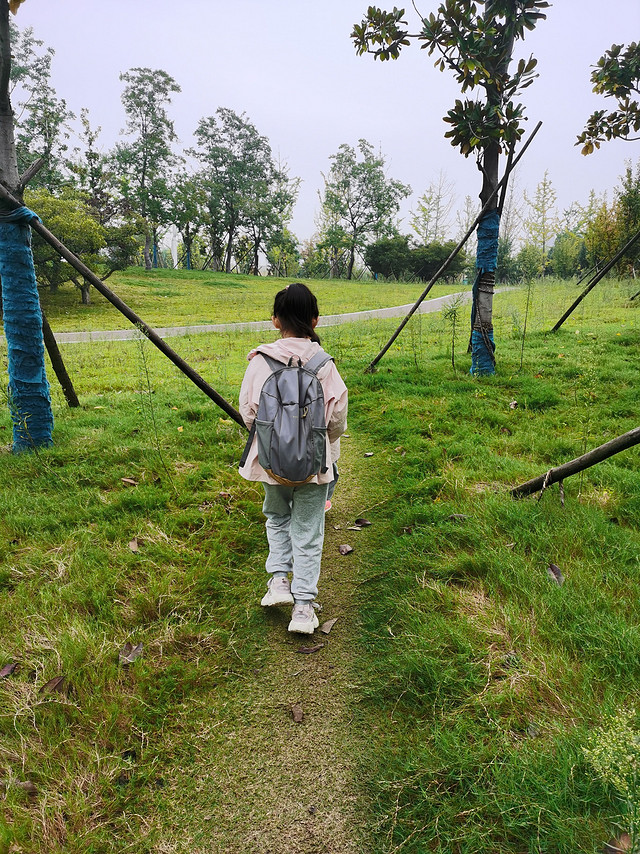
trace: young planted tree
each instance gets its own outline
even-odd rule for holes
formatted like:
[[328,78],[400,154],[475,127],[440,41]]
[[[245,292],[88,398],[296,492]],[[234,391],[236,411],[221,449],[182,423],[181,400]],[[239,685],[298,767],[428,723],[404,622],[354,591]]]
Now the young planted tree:
[[412,228],[422,243],[441,242],[449,237],[450,224],[449,219],[454,200],[454,187],[441,170],[436,181],[432,182],[428,188],[418,200],[416,210],[411,212],[410,223]]
[[525,191],[524,197],[527,207],[527,211],[523,219],[523,227],[528,243],[535,251],[538,257],[537,268],[537,276],[545,276],[547,269],[549,248],[560,227],[556,204],[557,195],[548,175],[548,171],[545,171],[542,181],[538,183],[533,198],[529,198]]
[[139,214],[145,226],[145,239],[144,256],[146,269],[152,268],[151,247],[156,245],[157,231],[165,210],[167,198],[166,174],[176,161],[171,145],[176,139],[173,122],[168,116],[167,107],[171,102],[171,95],[182,91],[173,78],[164,71],[147,68],[133,68],[119,76],[125,84],[122,101],[127,119],[125,132],[131,140],[116,145],[115,156],[118,170],[122,177],[122,193],[130,208]]
[[[0,203],[0,276],[2,280],[2,308],[7,347],[9,380],[8,395],[13,424],[13,451],[17,452],[51,444],[53,423],[49,387],[45,370],[42,320],[30,243],[29,222],[34,215],[27,209],[9,210]],[[24,186],[19,176],[14,133],[14,118],[10,95],[12,61],[9,17],[10,5],[8,0],[0,0],[0,181],[20,199]],[[12,1],[10,10],[15,13],[20,4]]]
[[420,41],[430,55],[436,55],[436,68],[452,71],[463,92],[482,91],[482,98],[458,100],[444,119],[452,127],[444,134],[465,156],[474,155],[482,175],[481,204],[489,206],[478,227],[477,269],[472,316],[473,373],[495,373],[492,310],[501,204],[497,196],[500,154],[512,152],[523,132],[524,107],[514,99],[535,79],[536,59],[520,60],[513,72],[509,71],[515,42],[524,38],[526,30],[533,30],[549,5],[545,0],[488,0],[464,3],[448,0],[438,7],[437,13],[420,18],[421,29],[412,35],[406,27],[403,8],[389,12],[370,6],[362,22],[354,26],[352,36],[358,54],[371,53],[382,61],[398,58],[400,51],[414,39]]
[[358,144],[359,158],[355,149],[347,144],[340,145],[337,153],[331,156],[332,165],[327,176],[324,176],[325,185],[322,197],[322,220],[341,232],[340,242],[348,251],[347,280],[352,278],[356,252],[362,253],[368,242],[387,236],[392,236],[396,230],[395,219],[399,209],[400,201],[411,193],[411,188],[397,180],[388,178],[385,173],[385,158],[381,155],[376,156],[372,147],[366,140],[361,139]]

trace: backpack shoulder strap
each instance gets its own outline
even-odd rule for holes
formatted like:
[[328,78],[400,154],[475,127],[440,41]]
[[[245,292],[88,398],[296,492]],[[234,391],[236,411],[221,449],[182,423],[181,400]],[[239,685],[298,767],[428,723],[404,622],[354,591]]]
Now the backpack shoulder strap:
[[266,354],[259,350],[257,350],[256,353],[261,356],[267,363],[272,372],[278,371],[284,367],[286,367],[286,363],[284,363]]
[[321,348],[304,366],[304,369],[309,371],[317,375],[317,373],[323,365],[329,361],[333,361],[333,357],[328,354]]

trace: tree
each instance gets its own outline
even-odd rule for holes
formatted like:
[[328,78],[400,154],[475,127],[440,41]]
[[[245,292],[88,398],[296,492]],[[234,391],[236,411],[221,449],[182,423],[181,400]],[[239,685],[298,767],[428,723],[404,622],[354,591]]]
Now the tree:
[[584,246],[584,240],[579,235],[572,231],[563,231],[556,236],[554,243],[549,253],[548,265],[552,274],[560,278],[567,279],[578,274],[585,255]]
[[[435,242],[426,245],[413,248],[410,254],[410,270],[420,281],[429,281],[435,274],[456,247],[456,241],[447,241],[443,243]],[[454,279],[463,272],[466,261],[464,253],[460,251],[450,264],[444,277],[447,280]]]
[[557,196],[548,175],[548,171],[545,171],[542,181],[537,185],[533,199],[529,198],[525,191],[524,197],[529,209],[528,214],[522,221],[528,244],[538,252],[538,275],[545,275],[547,269],[548,255],[549,248],[559,228],[559,220],[555,204]]
[[285,225],[282,230],[274,232],[269,238],[266,249],[266,253],[269,264],[270,275],[286,277],[298,274],[301,256],[298,241],[294,234]]
[[347,280],[352,278],[356,252],[362,252],[370,238],[378,239],[385,236],[391,236],[395,231],[395,220],[401,200],[410,194],[411,188],[397,180],[388,178],[385,173],[385,158],[381,155],[376,156],[372,147],[366,140],[360,139],[358,144],[359,158],[355,149],[347,144],[341,144],[337,153],[331,156],[331,167],[327,176],[323,176],[325,181],[324,192],[321,198],[323,218],[335,224],[335,228],[342,232],[342,242],[348,251]]
[[392,237],[382,238],[366,247],[364,254],[364,260],[367,265],[376,276],[381,275],[388,278],[392,276],[399,280],[411,267],[411,253],[408,236],[397,235]]
[[164,71],[147,68],[133,68],[119,76],[125,84],[122,100],[127,120],[125,134],[132,138],[129,142],[116,144],[115,159],[122,178],[122,193],[130,207],[139,214],[145,225],[145,239],[144,256],[146,269],[151,269],[151,245],[157,246],[157,230],[163,219],[167,195],[167,187],[164,178],[169,168],[177,162],[170,144],[177,138],[167,110],[172,94],[182,91],[173,78]]
[[[7,356],[9,379],[8,394],[13,426],[13,451],[17,452],[52,444],[53,420],[48,382],[45,370],[42,319],[30,246],[30,229],[28,224],[33,215],[25,208],[14,211],[7,210],[6,205],[0,203],[0,274],[2,281],[2,303],[4,327],[7,343]],[[20,198],[23,188],[19,180],[14,130],[13,112],[10,95],[11,59],[11,43],[8,0],[0,0],[0,179],[6,187]],[[17,4],[12,1],[12,12],[17,12]]]
[[630,135],[640,131],[640,103],[633,95],[640,95],[640,43],[634,42],[625,47],[621,44],[615,44],[601,56],[591,74],[594,92],[608,98],[613,98],[617,103],[617,108],[608,113],[604,110],[597,110],[588,118],[584,131],[578,136],[576,145],[582,145],[581,153],[587,155],[598,149],[603,141],[616,138],[628,141],[640,139]]
[[609,205],[605,198],[596,211],[595,215],[587,227],[585,235],[585,241],[589,265],[593,267],[602,267],[616,252],[620,248],[619,244],[615,205]]
[[[82,198],[71,190],[61,197],[53,196],[45,187],[26,192],[26,201],[39,212],[40,217],[49,229],[55,232],[57,237],[75,254],[82,257],[83,261],[93,272],[97,271],[102,259],[100,253],[106,247],[105,230],[94,218]],[[79,279],[75,270],[39,235],[33,234],[33,253],[37,279],[41,285],[46,285],[53,291],[66,282],[71,280],[80,291],[82,303],[86,305],[90,302],[90,283]]]
[[259,258],[261,250],[266,253],[268,243],[274,235],[281,234],[286,225],[291,219],[293,205],[297,196],[299,179],[290,180],[286,168],[267,161],[264,165],[264,176],[252,184],[246,201],[244,215],[246,232],[251,242],[252,264],[251,273],[257,276],[259,272]]
[[[106,245],[102,258],[105,266],[102,276],[103,281],[117,270],[124,269],[132,263],[140,248],[139,242],[146,229],[145,224],[119,192],[119,181],[114,157],[99,151],[97,143],[101,128],[92,129],[87,110],[83,108],[81,115],[83,149],[75,148],[75,157],[67,164],[75,179],[76,187],[94,219],[102,226]],[[88,299],[89,286],[86,282],[83,288],[83,299]]]
[[38,170],[31,180],[32,186],[42,186],[52,191],[60,187],[65,181],[67,143],[70,133],[69,122],[76,117],[67,107],[65,100],[58,98],[50,83],[51,65],[55,52],[50,46],[42,52],[43,42],[35,38],[31,27],[21,31],[11,24],[11,38],[15,60],[11,69],[12,98],[16,104],[18,115],[15,121],[16,132],[16,150],[19,170],[22,174],[37,160],[41,158]]
[[[247,223],[250,201],[253,206],[254,224],[258,222],[265,212],[256,205],[256,187],[262,182],[270,187],[274,177],[269,174],[275,170],[268,140],[260,134],[244,113],[239,115],[229,108],[220,107],[216,111],[216,115],[201,119],[195,131],[196,147],[192,152],[203,165],[203,180],[210,198],[209,208],[226,238],[224,254],[224,265],[226,272],[230,272],[234,243],[241,230]],[[260,233],[260,244],[265,237]]]
[[[439,6],[437,15],[431,14],[420,19],[422,27],[418,34],[410,34],[403,19],[404,8],[389,12],[370,6],[363,21],[353,27],[352,36],[358,53],[371,53],[382,61],[398,58],[400,51],[414,39],[422,42],[430,55],[437,54],[436,67],[452,71],[463,92],[481,89],[485,93],[482,100],[457,100],[444,119],[451,127],[444,135],[466,156],[474,154],[482,174],[481,202],[483,206],[490,200],[498,184],[499,157],[502,152],[513,150],[523,132],[524,107],[514,100],[535,78],[536,61],[533,57],[519,61],[513,74],[508,71],[515,41],[524,38],[526,30],[533,30],[549,5],[545,0],[487,0],[462,4],[454,0],[447,0]],[[472,347],[474,373],[494,373],[495,367],[492,316],[493,288],[497,258],[499,219],[499,200],[495,198],[478,226],[477,277],[474,289]]]
[[198,176],[191,176],[185,171],[180,171],[171,178],[168,187],[168,197],[167,216],[171,223],[176,226],[181,236],[183,244],[187,269],[192,269],[192,246],[201,228],[206,224],[206,192]]
[[[619,246],[625,245],[640,229],[640,161],[637,162],[635,171],[629,162],[621,179],[621,185],[616,191],[616,216]],[[624,257],[623,262],[618,268],[621,272],[624,265],[630,267],[634,275],[637,267],[640,262],[640,246],[637,241]]]
[[440,170],[437,181],[430,184],[427,190],[418,200],[416,211],[412,211],[410,219],[411,226],[419,238],[421,243],[427,243],[444,240],[449,234],[449,217],[454,199],[454,185],[447,180],[445,174]]

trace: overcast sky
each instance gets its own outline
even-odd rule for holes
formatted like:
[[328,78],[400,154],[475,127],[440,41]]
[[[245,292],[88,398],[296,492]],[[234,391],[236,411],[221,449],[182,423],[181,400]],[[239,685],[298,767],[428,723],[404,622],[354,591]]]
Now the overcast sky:
[[[183,148],[189,147],[197,121],[223,106],[245,113],[302,183],[291,227],[301,241],[312,236],[322,179],[339,144],[366,139],[386,157],[389,175],[410,184],[414,193],[403,209],[403,231],[409,232],[407,211],[441,171],[454,183],[461,204],[467,194],[477,198],[481,181],[473,159],[465,159],[442,137],[447,127],[441,119],[460,92],[448,73],[435,71],[432,59],[415,44],[403,51],[398,61],[381,63],[370,56],[357,57],[349,36],[354,22],[359,22],[371,0],[108,0],[26,0],[14,20],[21,29],[31,25],[36,35],[55,50],[52,84],[76,114],[88,107],[92,124],[102,126],[101,146],[110,148],[124,125],[119,74],[135,66],[166,70],[182,88],[169,109]],[[640,0],[556,0],[547,17],[520,45],[519,53],[538,57],[540,77],[523,95],[530,131],[539,119],[544,125],[518,168],[517,188],[532,194],[547,169],[562,211],[574,201],[586,203],[590,189],[611,194],[627,162],[640,160],[640,143],[611,142],[586,159],[573,144],[589,113],[608,104],[590,91],[590,68],[610,45],[640,39]],[[437,9],[438,0],[416,0],[423,16]],[[416,32],[417,14],[406,5],[411,31]]]

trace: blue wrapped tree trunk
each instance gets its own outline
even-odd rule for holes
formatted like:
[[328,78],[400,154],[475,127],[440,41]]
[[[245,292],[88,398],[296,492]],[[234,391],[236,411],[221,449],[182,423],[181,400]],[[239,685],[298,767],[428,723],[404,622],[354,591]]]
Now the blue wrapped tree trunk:
[[46,377],[41,313],[31,249],[29,220],[35,215],[24,207],[0,218],[0,275],[2,283],[3,320],[7,346],[9,379],[8,398],[13,426],[13,451],[18,452],[52,444],[53,421],[49,385]]
[[491,210],[484,215],[477,228],[476,277],[474,282],[471,324],[471,341],[472,363],[470,372],[475,375],[495,374],[495,348],[492,319],[492,306],[497,263],[500,216],[498,210]]
[[[0,270],[4,327],[7,344],[9,380],[8,399],[13,425],[13,451],[18,452],[52,444],[52,432],[53,422],[49,386],[46,378],[42,332],[42,318],[30,242],[30,220],[36,215],[23,207],[12,211],[0,210]],[[19,180],[15,147],[13,111],[10,100],[11,53],[8,0],[0,0],[0,181],[17,196],[21,198],[22,186]],[[15,13],[20,4],[13,0],[11,9]]]

